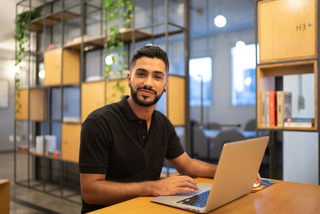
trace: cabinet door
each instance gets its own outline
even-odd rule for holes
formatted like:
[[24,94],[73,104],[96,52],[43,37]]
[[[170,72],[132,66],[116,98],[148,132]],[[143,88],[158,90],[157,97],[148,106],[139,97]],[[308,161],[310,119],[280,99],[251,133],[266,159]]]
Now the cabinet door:
[[81,124],[73,124],[63,123],[62,126],[61,143],[62,141],[61,148],[61,156],[63,160],[74,162],[78,162],[79,157],[80,139],[81,128]]
[[177,125],[177,126],[181,125],[185,125],[185,78],[183,77],[178,77],[173,76],[169,77],[169,82],[167,96],[168,106],[167,113],[168,117],[172,123],[173,125]]
[[83,83],[81,86],[81,108],[82,106],[81,113],[81,119],[83,123],[84,121],[89,114],[94,110],[105,105],[106,101],[105,85],[106,83],[105,81],[102,81],[98,82],[93,82]]
[[317,43],[317,0],[279,0],[275,1],[266,0],[258,2],[258,40],[260,52],[260,63],[298,59],[312,58],[317,56],[317,51],[316,47]]
[[[16,97],[17,104],[16,105],[16,109],[15,116],[17,120],[28,120],[28,116],[30,120],[45,120],[46,118],[46,109],[47,104],[46,99],[47,101],[46,91],[41,89],[30,89],[30,99],[28,99],[29,95],[29,89],[20,89],[22,90],[18,90],[19,96],[20,97]],[[29,108],[30,106],[30,114],[29,116]]]
[[127,79],[122,79],[124,80],[111,80],[106,83],[107,84],[106,91],[107,100],[107,104],[109,104],[117,102],[121,100],[121,96],[122,94],[118,88],[117,89],[117,84],[125,89],[123,95],[128,95],[130,94],[130,90],[128,86],[128,82]]
[[61,48],[57,48],[55,49],[49,50],[44,53],[44,59],[45,73],[44,84],[45,86],[60,85],[61,81],[61,68],[62,58],[61,53],[62,55],[62,50]]

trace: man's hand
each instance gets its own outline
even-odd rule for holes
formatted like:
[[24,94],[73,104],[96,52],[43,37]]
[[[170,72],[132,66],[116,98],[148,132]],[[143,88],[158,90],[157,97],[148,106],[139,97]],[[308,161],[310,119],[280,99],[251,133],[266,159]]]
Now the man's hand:
[[199,190],[197,186],[197,181],[188,176],[173,176],[153,182],[149,183],[152,186],[150,186],[153,190],[153,196],[166,195],[173,195],[177,193],[191,193],[195,191]]
[[257,178],[256,176],[255,184],[259,184],[260,186],[261,182],[261,177],[259,173],[257,173]]

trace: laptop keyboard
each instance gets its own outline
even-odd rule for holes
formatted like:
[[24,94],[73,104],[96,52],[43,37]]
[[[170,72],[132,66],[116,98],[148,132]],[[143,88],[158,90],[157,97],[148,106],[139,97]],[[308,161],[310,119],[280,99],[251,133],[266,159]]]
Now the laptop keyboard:
[[199,207],[205,207],[210,191],[210,190],[204,192],[193,196],[182,200],[177,202],[178,203]]

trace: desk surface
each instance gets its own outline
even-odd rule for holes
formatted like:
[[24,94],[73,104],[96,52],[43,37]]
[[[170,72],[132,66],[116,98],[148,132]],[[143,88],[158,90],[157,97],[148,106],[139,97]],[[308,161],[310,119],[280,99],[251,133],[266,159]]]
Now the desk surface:
[[[256,193],[250,193],[230,203],[210,212],[211,214],[222,213],[235,213],[239,214],[244,213],[246,214],[251,213],[267,213],[265,214],[274,213],[286,213],[290,214],[295,213],[320,213],[320,186],[316,185],[296,183],[283,181],[276,181],[276,183]],[[168,214],[172,213],[176,214],[183,213],[191,213],[191,212],[180,209],[167,206],[151,202],[150,201],[151,197],[140,197],[108,207],[90,213],[93,214],[105,214],[103,213],[114,214],[122,213],[131,214],[141,213],[164,214]],[[212,179],[198,178],[198,182],[205,182],[210,183]]]

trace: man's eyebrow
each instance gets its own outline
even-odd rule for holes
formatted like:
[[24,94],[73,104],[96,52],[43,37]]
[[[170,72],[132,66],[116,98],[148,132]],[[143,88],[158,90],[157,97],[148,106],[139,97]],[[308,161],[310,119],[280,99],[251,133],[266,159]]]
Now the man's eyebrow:
[[[136,71],[146,72],[150,72],[149,71],[143,68],[137,68]],[[166,74],[162,71],[152,71],[152,73],[160,74],[164,75]]]

